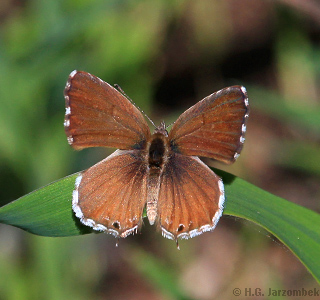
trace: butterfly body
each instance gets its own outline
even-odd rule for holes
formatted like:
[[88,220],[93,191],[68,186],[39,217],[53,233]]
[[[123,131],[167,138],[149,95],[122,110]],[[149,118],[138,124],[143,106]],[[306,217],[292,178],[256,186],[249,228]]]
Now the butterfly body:
[[106,232],[115,236],[124,238],[138,231],[142,225],[143,212],[145,208],[150,225],[157,224],[165,238],[177,240],[178,238],[187,239],[214,229],[222,213],[225,198],[222,180],[196,156],[208,157],[227,163],[232,163],[237,159],[243,146],[246,123],[249,111],[247,94],[244,87],[238,86],[223,89],[205,98],[193,106],[180,116],[168,134],[164,121],[151,133],[148,126],[141,113],[126,97],[105,82],[89,73],[75,71],[70,74],[65,90],[66,112],[64,125],[69,144],[76,149],[99,146],[120,148],[112,154],[92,167],[80,173],[76,181],[72,202],[73,210],[82,223],[96,230]]

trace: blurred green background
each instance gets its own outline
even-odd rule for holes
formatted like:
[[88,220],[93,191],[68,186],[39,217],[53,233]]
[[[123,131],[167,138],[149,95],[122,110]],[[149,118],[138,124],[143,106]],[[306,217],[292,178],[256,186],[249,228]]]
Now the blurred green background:
[[[241,84],[247,87],[251,109],[244,150],[236,164],[226,167],[219,164],[207,163],[237,175],[272,193],[316,211],[320,212],[320,2],[310,0],[276,1],[243,0],[209,1],[155,0],[151,1],[97,0],[1,0],[0,8],[0,205],[4,204],[55,180],[89,167],[111,153],[109,149],[91,149],[75,152],[68,145],[63,127],[64,109],[63,89],[69,74],[74,69],[87,71],[112,84],[116,83],[157,123],[163,119],[170,124],[187,108],[210,93],[233,84]],[[176,250],[175,243],[165,239],[146,222],[141,234],[120,241],[119,247],[115,247],[116,239],[103,233],[70,238],[47,238],[35,236],[13,227],[0,224],[0,299],[233,299],[233,288],[261,288],[267,296],[268,288],[292,289],[317,287],[317,283],[293,254],[267,233],[253,224],[225,215],[214,232],[204,234],[194,239],[180,242],[180,251]],[[242,295],[236,299],[247,299]]]

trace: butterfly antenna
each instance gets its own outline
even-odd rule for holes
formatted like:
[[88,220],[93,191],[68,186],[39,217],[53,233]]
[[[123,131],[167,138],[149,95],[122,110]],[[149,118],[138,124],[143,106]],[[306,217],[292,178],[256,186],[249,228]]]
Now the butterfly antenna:
[[114,87],[124,96],[135,106],[138,108],[140,112],[142,112],[152,125],[156,128],[156,126],[149,116],[137,105],[133,102],[133,101],[123,90],[118,84],[114,84]]
[[120,238],[117,238],[115,246],[116,247],[120,246],[119,245]]
[[175,122],[170,123],[172,124],[166,125],[166,129],[173,125],[174,123]]

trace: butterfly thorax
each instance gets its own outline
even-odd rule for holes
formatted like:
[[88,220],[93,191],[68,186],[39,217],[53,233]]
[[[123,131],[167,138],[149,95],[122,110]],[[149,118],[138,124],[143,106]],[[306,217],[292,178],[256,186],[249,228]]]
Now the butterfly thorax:
[[149,149],[149,166],[152,167],[152,166],[160,168],[162,167],[164,156],[166,156],[168,140],[168,135],[167,131],[163,132],[164,131],[156,131],[151,137],[151,141]]
[[157,216],[157,211],[158,199],[160,187],[160,178],[164,167],[168,159],[169,145],[168,137],[168,133],[165,129],[164,123],[160,123],[162,124],[156,128],[150,139],[148,150],[148,162],[149,166],[148,171],[148,183],[147,210],[147,214],[150,224],[153,225]]

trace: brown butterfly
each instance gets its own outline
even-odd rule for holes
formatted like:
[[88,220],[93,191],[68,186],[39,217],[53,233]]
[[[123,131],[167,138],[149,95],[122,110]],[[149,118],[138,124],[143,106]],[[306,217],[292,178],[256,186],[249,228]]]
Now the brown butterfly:
[[119,149],[105,159],[80,174],[76,179],[72,203],[73,210],[82,223],[96,230],[106,232],[115,236],[124,238],[138,231],[143,223],[143,212],[146,207],[149,224],[156,224],[161,230],[164,237],[175,240],[192,238],[205,232],[213,230],[222,214],[225,199],[223,181],[196,156],[208,157],[229,164],[237,159],[243,146],[249,107],[246,89],[242,86],[234,86],[223,89],[206,97],[183,113],[173,125],[169,134],[163,121],[152,134],[141,112],[124,95],[104,81],[88,73],[74,70],[70,75],[65,88],[66,111],[64,125],[69,144],[77,150],[89,147],[114,147]]

